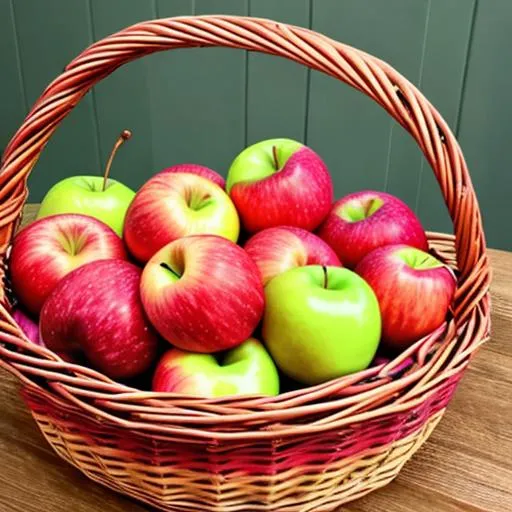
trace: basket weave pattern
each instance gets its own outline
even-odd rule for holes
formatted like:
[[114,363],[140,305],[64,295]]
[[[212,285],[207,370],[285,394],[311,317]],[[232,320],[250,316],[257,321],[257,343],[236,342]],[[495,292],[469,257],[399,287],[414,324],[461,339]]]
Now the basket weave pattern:
[[54,354],[27,341],[12,318],[3,286],[0,298],[0,365],[20,377],[23,395],[39,427],[56,452],[94,480],[167,511],[328,511],[388,483],[429,435],[441,417],[471,357],[488,338],[490,329],[489,294],[490,273],[480,213],[461,149],[441,116],[414,86],[383,61],[311,31],[263,19],[223,16],[199,16],[158,20],[137,24],[94,44],[68,65],[62,75],[49,85],[5,150],[0,175],[0,251],[6,272],[9,247],[27,196],[26,180],[45,145],[62,120],[93,85],[125,63],[153,52],[169,49],[204,46],[222,46],[258,51],[285,57],[325,73],[352,86],[376,101],[414,137],[435,173],[454,225],[454,236],[429,233],[430,249],[453,268],[459,280],[450,320],[426,338],[417,342],[392,362],[310,388],[285,393],[277,397],[248,397],[205,399],[142,392],[112,381],[92,369],[64,362]]

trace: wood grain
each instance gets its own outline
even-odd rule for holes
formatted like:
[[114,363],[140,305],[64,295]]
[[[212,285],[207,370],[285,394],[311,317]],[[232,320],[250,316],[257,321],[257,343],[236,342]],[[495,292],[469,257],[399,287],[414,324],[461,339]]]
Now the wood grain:
[[[493,339],[477,355],[465,376],[445,417],[430,439],[412,460],[406,465],[398,478],[389,486],[342,508],[344,512],[496,512],[512,510],[512,357],[512,253],[492,250],[491,255],[494,277],[492,289],[493,307]],[[0,395],[2,399],[2,412],[0,420],[0,512],[87,512],[99,510],[103,512],[142,512],[150,509],[118,495],[90,481],[73,468],[59,459],[45,442],[18,396],[17,381],[5,372],[0,372]],[[28,205],[25,210],[25,223],[34,218],[38,205]]]

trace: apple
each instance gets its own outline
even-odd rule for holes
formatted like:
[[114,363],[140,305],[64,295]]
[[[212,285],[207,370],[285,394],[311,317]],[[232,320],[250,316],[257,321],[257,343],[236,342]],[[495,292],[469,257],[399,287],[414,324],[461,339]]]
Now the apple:
[[107,164],[104,176],[76,176],[64,179],[53,186],[44,197],[37,215],[38,219],[57,214],[72,213],[77,213],[91,216],[100,220],[112,228],[118,235],[122,237],[123,225],[127,209],[136,193],[123,184],[108,177],[115,154],[122,144],[132,136],[130,131],[124,130],[116,142]]
[[381,321],[378,302],[370,286],[360,276],[345,268],[313,265],[293,268],[273,278],[265,288],[266,305],[262,328],[262,337],[277,366],[289,377],[304,384],[316,384],[368,368],[373,359],[379,344],[381,329]]
[[382,316],[382,338],[385,345],[396,350],[403,350],[440,326],[445,321],[456,287],[456,282],[453,272],[435,257],[421,250],[404,245],[392,245],[376,249],[366,256],[357,266],[356,271],[373,289],[378,299]]
[[220,357],[209,354],[202,354],[184,351],[174,348],[168,351],[162,358],[158,364],[153,379],[153,391],[170,392],[207,397],[211,398],[232,395],[254,394],[276,396],[279,392],[279,377],[277,369],[272,359],[261,342],[253,338],[250,338],[237,347],[227,352]]
[[162,337],[178,348],[201,353],[210,353],[232,348],[249,338],[261,319],[264,307],[264,295],[260,275],[256,265],[242,248],[227,239],[213,235],[196,235],[179,239],[167,245],[157,252],[145,266],[141,281],[141,297],[144,308],[150,320]]
[[308,265],[342,266],[339,259],[331,248],[325,242],[315,235],[300,228],[285,226],[268,228],[252,236],[244,246],[245,250],[255,262],[260,271],[264,286],[274,277],[291,268]]
[[205,177],[188,173],[163,171],[157,174],[144,184],[136,195],[127,212],[124,230],[124,239],[131,254],[139,261],[146,262],[160,249],[167,244],[184,236],[198,234],[210,234],[222,236],[236,243],[239,233],[239,218],[234,205],[226,193],[217,185]]
[[103,259],[126,259],[127,255],[122,240],[109,226],[92,217],[76,214],[67,214],[48,217],[35,221],[20,231],[14,239],[10,259],[10,270],[13,289],[22,304],[33,314],[38,314],[44,302],[60,280],[67,274],[76,268],[91,261]]
[[33,343],[40,346],[44,346],[41,339],[39,331],[39,327],[37,323],[28,315],[22,310],[16,307],[12,313],[12,317],[16,322],[27,339]]
[[333,199],[333,185],[327,167],[317,153],[300,143],[289,139],[270,139],[250,146],[240,153],[233,162],[228,172],[226,189],[233,201],[240,215],[242,224],[248,232],[253,233],[271,227],[283,225],[295,226],[311,231],[319,225],[328,213]]
[[348,195],[334,203],[331,211],[318,231],[318,235],[332,247],[345,266],[354,269],[361,259],[374,249],[382,246],[396,244],[405,244],[424,250],[428,250],[428,244],[425,232],[419,220],[412,210],[401,200],[387,193],[369,190],[365,190]]
[[83,354],[93,367],[114,379],[130,378],[140,374],[147,370],[156,358],[158,339],[144,313],[140,299],[140,282],[141,270],[132,263],[121,260],[103,260],[90,263],[76,269],[59,282],[45,303],[40,315],[40,332],[43,341],[48,348],[58,353],[68,354],[73,357],[77,354]]
[[223,189],[225,189],[225,181],[223,177],[219,174],[213,170],[207,167],[201,165],[188,163],[189,164],[180,164],[169,167],[162,170],[161,172],[182,173],[189,173],[201,176],[208,179],[213,182],[219,186]]

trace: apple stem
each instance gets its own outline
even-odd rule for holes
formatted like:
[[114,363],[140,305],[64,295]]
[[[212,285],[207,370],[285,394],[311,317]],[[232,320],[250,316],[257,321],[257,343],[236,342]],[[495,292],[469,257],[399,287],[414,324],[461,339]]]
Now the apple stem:
[[373,199],[366,203],[365,211],[364,213],[366,219],[369,215],[369,211],[370,212],[374,204],[375,200]]
[[179,274],[170,267],[167,263],[161,261],[160,266],[163,268],[167,270],[177,277],[178,279],[181,278],[181,275]]
[[279,170],[279,164],[277,147],[275,145],[273,146],[272,147],[272,152],[274,161],[274,165],[276,170]]
[[328,275],[327,268],[326,266],[322,266],[322,267],[324,274],[324,281],[323,286],[326,290],[328,287]]
[[108,160],[104,174],[103,184],[102,187],[102,191],[105,191],[108,180],[109,175],[113,160],[117,152],[120,147],[126,140],[130,139],[132,135],[131,131],[127,130],[123,130],[118,138],[115,143]]

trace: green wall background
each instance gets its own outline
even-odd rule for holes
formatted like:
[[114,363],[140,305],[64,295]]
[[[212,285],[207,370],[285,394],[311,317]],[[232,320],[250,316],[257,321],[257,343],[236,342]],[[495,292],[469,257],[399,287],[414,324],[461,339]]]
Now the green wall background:
[[[200,162],[225,174],[232,159],[246,145],[265,138],[281,136],[305,141],[323,156],[333,175],[337,196],[363,188],[383,189],[404,199],[415,209],[428,229],[450,231],[451,225],[433,175],[413,141],[387,114],[365,97],[333,79],[278,58],[228,49],[192,49],[156,54],[123,67],[95,88],[64,122],[47,147],[29,181],[31,201],[39,201],[50,186],[64,177],[80,173],[100,173],[112,144],[121,129],[130,127],[135,137],[120,151],[113,170],[115,177],[136,188],[160,168],[186,161]],[[510,65],[512,34],[512,2],[508,0],[0,0],[0,56],[2,67],[0,110],[0,148],[4,147],[46,85],[89,43],[136,22],[150,18],[194,14],[221,13],[266,17],[311,28],[383,58],[420,87],[441,112],[461,141],[478,194],[490,246],[512,250],[512,232],[506,220],[512,218],[511,178],[512,108],[512,70]]]

